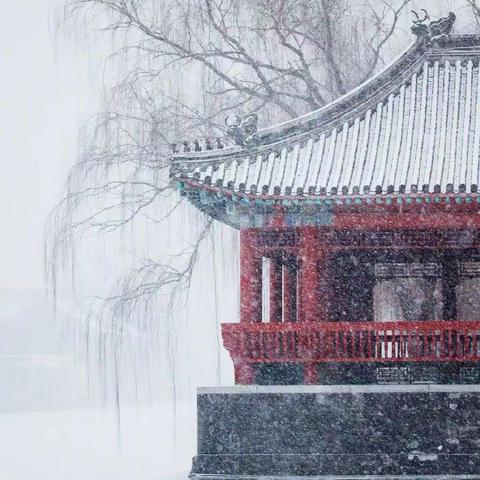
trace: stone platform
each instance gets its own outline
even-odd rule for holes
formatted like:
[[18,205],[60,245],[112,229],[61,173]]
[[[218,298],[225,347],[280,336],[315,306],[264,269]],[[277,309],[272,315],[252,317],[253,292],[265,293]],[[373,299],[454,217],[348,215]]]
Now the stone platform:
[[451,479],[480,480],[480,385],[395,385],[303,386],[240,386],[225,388],[201,388],[198,392],[198,453],[193,462],[191,479],[251,479],[260,477],[274,479],[308,478],[351,480],[355,479],[442,480]]

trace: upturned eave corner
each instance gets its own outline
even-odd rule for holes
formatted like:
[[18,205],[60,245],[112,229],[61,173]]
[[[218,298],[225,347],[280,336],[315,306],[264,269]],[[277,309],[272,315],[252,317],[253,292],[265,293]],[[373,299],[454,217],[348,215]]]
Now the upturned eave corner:
[[[257,148],[291,136],[297,133],[304,133],[313,128],[317,128],[336,120],[337,114],[345,108],[353,111],[375,92],[390,94],[389,87],[397,87],[409,79],[401,73],[413,70],[429,56],[432,60],[446,56],[459,54],[477,57],[480,52],[480,34],[448,34],[441,38],[426,36],[419,36],[394,60],[382,70],[357,87],[330,103],[316,110],[279,124],[262,128],[255,133],[255,141],[251,143],[235,144],[229,137],[212,138],[207,145],[200,145],[199,141],[183,142],[174,145],[173,161],[201,159],[210,159],[238,154],[243,151],[248,155]],[[221,145],[221,149],[214,146]]]
[[[212,204],[220,201],[266,205],[270,203],[283,205],[334,204],[401,203],[410,201],[409,195],[422,203],[421,194],[427,196],[425,203],[443,202],[437,195],[460,195],[477,195],[480,179],[480,107],[480,35],[449,34],[456,16],[452,15],[429,23],[419,17],[412,28],[417,38],[396,60],[364,83],[333,102],[315,111],[277,125],[256,130],[256,115],[233,119],[228,126],[230,139],[209,139],[191,143],[183,142],[183,152],[177,146],[172,156],[172,176],[181,180],[185,190],[190,192],[193,203]],[[456,95],[446,95],[454,90]]]

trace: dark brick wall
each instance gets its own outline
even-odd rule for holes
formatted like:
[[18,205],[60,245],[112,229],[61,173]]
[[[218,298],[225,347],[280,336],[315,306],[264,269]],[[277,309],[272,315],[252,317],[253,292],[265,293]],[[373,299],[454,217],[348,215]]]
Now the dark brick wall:
[[340,387],[297,387],[297,393],[293,393],[296,387],[258,387],[244,388],[247,393],[202,393],[198,395],[198,455],[194,461],[192,475],[261,475],[288,476],[299,475],[387,475],[449,475],[480,475],[480,388],[459,386],[445,387],[443,391],[433,391],[429,386],[365,387],[344,388]]
[[[480,384],[480,362],[403,362],[399,363],[365,362],[350,363],[346,362],[329,362],[317,364],[317,374],[322,385],[334,385],[355,384],[359,385],[370,384],[414,384],[418,383],[451,384]],[[291,363],[262,363],[254,365],[255,373],[255,385],[299,385],[304,383],[303,365]]]

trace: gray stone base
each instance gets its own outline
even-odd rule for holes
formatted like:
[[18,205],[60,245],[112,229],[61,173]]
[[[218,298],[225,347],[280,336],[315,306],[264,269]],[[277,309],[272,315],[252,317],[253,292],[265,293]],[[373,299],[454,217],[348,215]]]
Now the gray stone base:
[[256,478],[314,478],[351,480],[356,479],[461,479],[480,480],[480,385],[355,385],[351,386],[251,386],[216,389],[200,389],[198,395],[198,453],[193,462],[191,478],[251,479]]

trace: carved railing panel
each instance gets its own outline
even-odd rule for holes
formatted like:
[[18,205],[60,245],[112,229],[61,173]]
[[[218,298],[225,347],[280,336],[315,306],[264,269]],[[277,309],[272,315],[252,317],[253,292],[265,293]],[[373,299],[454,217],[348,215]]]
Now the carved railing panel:
[[480,360],[480,321],[456,321],[412,322],[336,322],[263,324],[223,324],[222,328],[225,347],[229,350],[233,359],[249,363],[276,362],[371,362],[476,361]]

